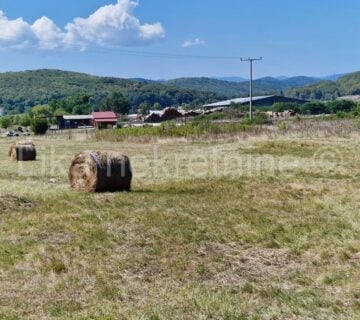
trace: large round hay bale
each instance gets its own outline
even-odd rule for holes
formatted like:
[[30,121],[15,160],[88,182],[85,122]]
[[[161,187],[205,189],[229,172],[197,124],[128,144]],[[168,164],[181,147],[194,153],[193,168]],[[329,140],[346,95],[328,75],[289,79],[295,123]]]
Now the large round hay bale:
[[37,155],[35,146],[33,142],[31,141],[16,141],[10,146],[9,155],[10,160],[15,161],[35,161]]
[[119,191],[130,191],[131,187],[132,173],[130,161],[128,157],[116,152],[100,152],[86,151],[76,155],[72,162],[69,172],[69,177],[71,188],[76,191],[88,192]]

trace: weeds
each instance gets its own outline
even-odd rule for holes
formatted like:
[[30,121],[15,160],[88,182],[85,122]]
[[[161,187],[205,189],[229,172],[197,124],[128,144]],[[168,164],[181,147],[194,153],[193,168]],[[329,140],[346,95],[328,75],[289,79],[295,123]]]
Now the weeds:
[[356,119],[321,118],[302,120],[294,120],[284,121],[274,126],[266,117],[256,116],[251,124],[248,117],[238,122],[228,122],[220,123],[207,120],[196,121],[183,125],[178,125],[174,122],[166,122],[157,127],[146,126],[144,127],[123,128],[114,130],[103,130],[95,132],[97,141],[109,141],[118,142],[122,141],[141,142],[154,142],[160,139],[173,138],[184,138],[193,141],[221,140],[229,138],[234,138],[243,139],[249,137],[259,137],[264,136],[270,138],[284,137],[289,136],[302,138],[325,137],[349,137],[350,135],[358,132],[360,127],[360,120]]

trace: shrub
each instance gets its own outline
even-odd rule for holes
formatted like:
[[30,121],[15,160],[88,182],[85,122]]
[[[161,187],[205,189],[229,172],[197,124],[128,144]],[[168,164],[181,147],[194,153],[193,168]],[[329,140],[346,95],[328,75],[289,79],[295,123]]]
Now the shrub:
[[358,105],[353,109],[352,113],[354,117],[359,117],[360,115],[360,105]]
[[337,111],[336,115],[337,115],[338,118],[342,119],[346,117],[346,113],[342,111]]
[[46,134],[47,130],[48,130],[49,124],[47,119],[39,118],[37,119],[33,119],[31,126],[32,131],[37,135],[41,135]]
[[275,103],[272,107],[271,110],[277,112],[283,112],[289,110],[293,110],[298,113],[301,111],[301,107],[299,104],[295,103],[290,103],[283,102],[279,103]]
[[12,118],[13,117],[8,116],[4,116],[0,118],[0,123],[1,127],[5,129],[9,128],[12,124],[13,123]]
[[328,107],[325,103],[319,102],[311,102],[304,104],[301,108],[301,113],[306,114],[317,115],[322,114],[326,114],[330,113],[330,111]]
[[19,120],[21,126],[26,127],[30,126],[31,124],[31,120],[29,116],[27,115],[23,115],[22,117],[21,115],[20,122]]
[[343,100],[338,100],[330,102],[327,105],[329,109],[332,113],[343,112],[349,112],[354,109],[355,109],[356,105],[353,101]]
[[265,113],[257,113],[256,115],[255,113],[251,122],[248,114],[242,121],[241,123],[244,124],[248,125],[252,124],[259,125],[271,124],[272,123],[271,121]]

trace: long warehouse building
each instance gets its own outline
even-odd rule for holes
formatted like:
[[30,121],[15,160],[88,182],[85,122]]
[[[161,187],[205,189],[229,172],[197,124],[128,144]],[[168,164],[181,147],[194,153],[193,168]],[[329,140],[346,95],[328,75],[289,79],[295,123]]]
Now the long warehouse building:
[[[271,95],[269,96],[261,96],[253,97],[253,105],[256,106],[260,107],[271,106],[276,103],[291,103],[304,104],[308,102],[309,101],[292,98],[290,98],[282,96]],[[239,98],[228,100],[218,102],[210,104],[204,105],[203,107],[207,109],[226,107],[230,107],[233,104],[237,104],[246,105],[250,103],[250,97],[245,97],[247,98]]]

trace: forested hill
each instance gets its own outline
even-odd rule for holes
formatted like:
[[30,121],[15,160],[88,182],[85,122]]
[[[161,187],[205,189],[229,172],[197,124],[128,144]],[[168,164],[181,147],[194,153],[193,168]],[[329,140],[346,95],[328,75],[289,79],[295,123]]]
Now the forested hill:
[[[192,89],[200,91],[210,91],[221,95],[225,95],[231,97],[243,95],[248,95],[249,87],[248,81],[244,82],[238,82],[226,81],[210,78],[203,78],[182,78],[166,81],[165,83],[181,88]],[[280,94],[291,88],[296,88],[315,83],[319,81],[318,79],[310,77],[298,76],[300,77],[294,77],[281,80],[275,78],[269,77],[258,79],[253,82],[255,94],[259,95],[270,94]]]
[[136,108],[142,103],[146,102],[151,106],[157,102],[164,107],[172,105],[184,104],[199,105],[212,102],[226,98],[226,97],[215,93],[205,92],[198,92],[194,90],[178,88],[167,84],[138,80],[133,80],[105,77],[101,77],[72,72],[56,70],[44,70],[2,73],[0,75],[0,106],[7,113],[21,113],[25,110],[39,104],[45,104],[71,96],[85,94],[90,96],[90,102],[93,106],[97,106],[107,97],[115,92],[121,92],[129,102],[131,107]]
[[[65,71],[45,69],[41,70],[18,72],[0,73],[0,107],[7,113],[13,114],[20,113],[36,105],[46,104],[72,96],[86,95],[90,97],[89,102],[92,107],[99,107],[107,97],[115,93],[122,93],[134,111],[144,102],[151,108],[155,104],[159,107],[186,104],[197,106],[236,96],[244,96],[248,94],[248,82],[239,83],[208,78],[184,78],[160,82],[141,79],[122,79],[118,78],[93,76],[85,74]],[[271,94],[284,94],[288,96],[304,99],[317,99],[330,100],[345,95],[360,94],[360,72],[341,77],[336,81],[319,81],[315,78],[305,77],[295,77],[281,80],[269,77],[260,79],[254,81],[254,93],[258,95]]]
[[303,99],[311,99],[330,100],[335,99],[341,96],[354,95],[360,95],[360,72],[355,72],[341,77],[336,81],[323,81],[300,88],[291,89],[286,92],[287,96]]

